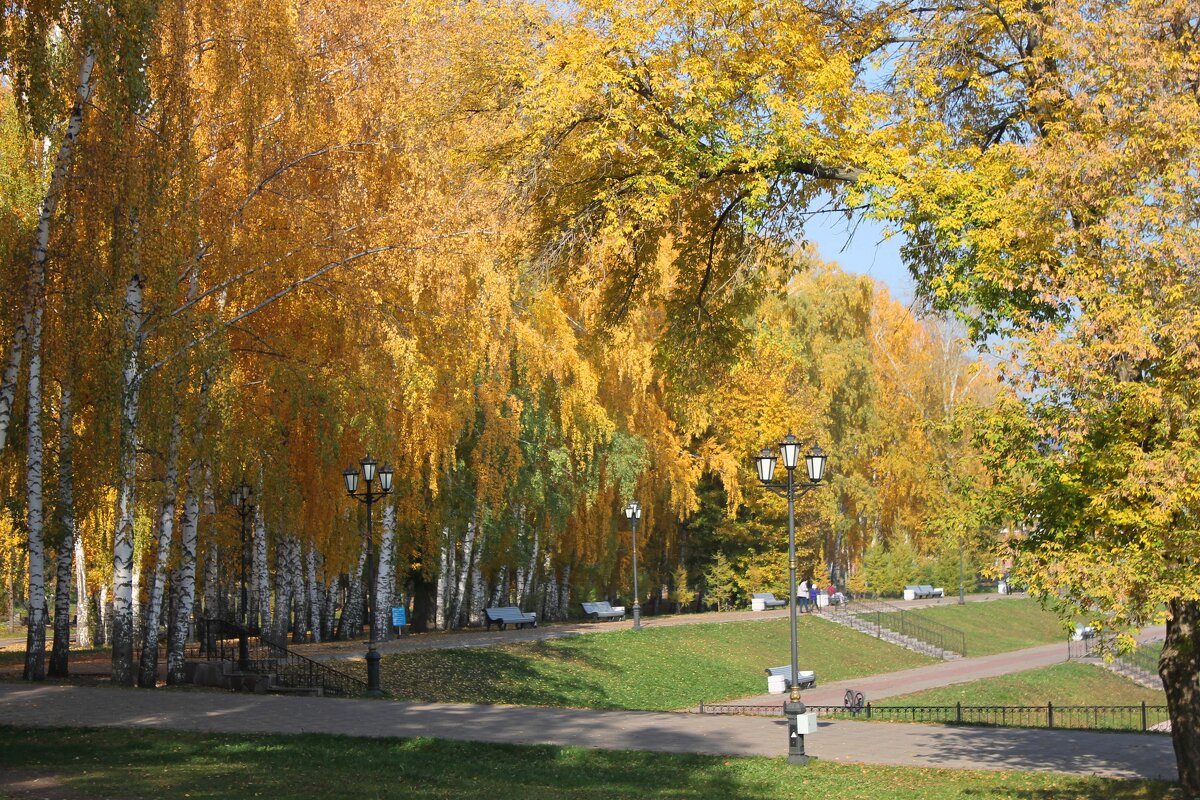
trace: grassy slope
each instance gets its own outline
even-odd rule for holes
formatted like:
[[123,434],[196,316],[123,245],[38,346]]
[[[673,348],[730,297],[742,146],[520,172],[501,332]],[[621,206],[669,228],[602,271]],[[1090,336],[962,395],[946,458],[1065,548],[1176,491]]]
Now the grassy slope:
[[1144,701],[1151,705],[1163,705],[1166,701],[1164,692],[1145,688],[1098,666],[1074,662],[1070,662],[1039,669],[967,683],[933,689],[880,701],[884,705],[953,705],[957,702],[972,705],[1044,705],[1049,701],[1057,706],[1078,705],[1137,705]]
[[45,796],[48,784],[55,798],[208,798],[255,797],[323,799],[399,797],[420,799],[478,797],[501,800],[553,797],[557,800],[688,799],[870,798],[880,800],[1020,799],[1024,800],[1161,800],[1178,797],[1167,783],[1101,780],[1040,773],[964,771],[838,764],[819,760],[800,770],[779,759],[713,757],[530,746],[497,745],[425,739],[368,739],[317,735],[283,736],[220,735],[128,730],[0,729],[0,794],[8,780],[42,778],[37,796]]
[[[429,651],[389,655],[382,660],[385,689],[395,698],[431,701],[651,710],[671,710],[766,692],[764,668],[789,662],[789,639],[786,619],[768,621],[685,625],[615,632],[496,647]],[[815,670],[819,683],[930,664],[932,660],[815,617],[804,617],[799,624],[800,668]],[[362,661],[340,664],[349,671],[364,673]]]
[[1017,598],[959,605],[955,604],[908,610],[910,614],[950,626],[964,632],[967,638],[967,653],[971,656],[987,655],[1052,643],[1066,643],[1067,633],[1062,623],[1054,613],[1041,608],[1037,601],[1026,598]]

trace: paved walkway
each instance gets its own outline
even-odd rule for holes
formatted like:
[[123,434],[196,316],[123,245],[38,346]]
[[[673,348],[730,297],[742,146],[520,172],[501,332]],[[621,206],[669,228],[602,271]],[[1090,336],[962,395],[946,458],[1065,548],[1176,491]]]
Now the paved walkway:
[[[570,745],[592,748],[744,756],[780,756],[786,753],[786,729],[781,719],[667,713],[410,703],[388,701],[246,695],[217,692],[124,689],[54,685],[0,684],[0,723],[25,726],[126,727],[236,733],[322,733],[375,737],[431,737],[488,742]],[[806,737],[807,750],[817,757],[846,762],[959,768],[1033,770],[1127,778],[1137,777],[1175,779],[1173,748],[1168,736],[1055,730],[984,728],[836,721],[821,723],[818,733]]]
[[[632,629],[632,617],[622,622],[604,622],[554,623],[533,628],[488,631],[477,629],[467,629],[411,634],[378,644],[377,649],[384,654],[427,650],[484,647],[520,642],[537,641]],[[666,615],[642,618],[642,628],[649,628],[745,621],[758,621],[787,618],[790,611],[786,608],[760,612],[740,611]],[[366,642],[354,640],[321,643],[288,645],[291,649],[317,661],[363,659]],[[888,601],[907,609],[957,603],[957,596],[913,601]],[[1027,595],[974,594],[965,596],[968,603],[990,602],[1021,598]]]
[[[963,658],[900,671],[875,675],[822,685],[803,692],[804,702],[814,705],[841,705],[848,688],[863,693],[866,700],[873,702],[886,698],[956,684],[963,683],[1045,667],[1067,661],[1068,651],[1064,642],[985,656]],[[728,705],[778,705],[781,701],[781,695],[762,694],[738,700],[728,701]],[[1144,629],[1138,636],[1139,642],[1165,638],[1165,626],[1155,626]]]

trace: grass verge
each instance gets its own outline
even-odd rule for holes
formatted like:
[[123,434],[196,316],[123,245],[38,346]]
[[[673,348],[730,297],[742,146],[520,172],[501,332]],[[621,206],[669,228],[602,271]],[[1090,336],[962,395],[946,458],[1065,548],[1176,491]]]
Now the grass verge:
[[225,735],[113,729],[22,729],[0,726],[0,794],[12,797],[95,798],[314,798],[447,798],[480,797],[501,800],[553,797],[557,800],[687,800],[736,797],[742,800],[777,800],[782,797],[871,798],[875,800],[978,800],[982,798],[1025,800],[1172,800],[1180,796],[1165,782],[1078,778],[1047,773],[958,770],[851,765],[818,760],[800,769],[781,759],[716,757],[540,746],[499,745],[429,739],[374,739],[311,735],[281,736]]
[[973,705],[1045,705],[1048,701],[1057,706],[1109,705],[1135,705],[1145,702],[1150,705],[1164,705],[1166,700],[1164,691],[1145,688],[1096,665],[1074,662],[1068,662],[1043,668],[923,691],[883,700],[880,704],[895,705],[953,705],[958,702]]
[[[765,668],[790,662],[787,619],[765,621],[700,624],[631,630],[485,648],[419,651],[385,656],[382,663],[384,687],[393,698],[437,702],[462,702],[606,709],[671,710],[766,693]],[[933,660],[813,616],[799,620],[800,668],[814,670],[819,683],[904,669],[929,663]],[[336,662],[337,667],[365,677],[364,662]]]
[[943,624],[964,632],[966,638],[967,654],[971,656],[983,656],[1046,644],[1066,642],[1067,634],[1062,622],[1053,612],[1043,609],[1037,601],[1026,597],[985,602],[968,603],[963,605],[952,604],[907,610],[914,616]]

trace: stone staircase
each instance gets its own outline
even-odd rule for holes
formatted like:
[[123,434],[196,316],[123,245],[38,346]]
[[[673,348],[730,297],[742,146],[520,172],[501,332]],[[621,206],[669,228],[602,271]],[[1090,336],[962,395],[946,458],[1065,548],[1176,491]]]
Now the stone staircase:
[[965,654],[965,635],[956,629],[916,617],[906,610],[881,601],[865,600],[857,600],[848,603],[827,607],[825,617],[831,621],[904,648],[947,661],[962,658]]

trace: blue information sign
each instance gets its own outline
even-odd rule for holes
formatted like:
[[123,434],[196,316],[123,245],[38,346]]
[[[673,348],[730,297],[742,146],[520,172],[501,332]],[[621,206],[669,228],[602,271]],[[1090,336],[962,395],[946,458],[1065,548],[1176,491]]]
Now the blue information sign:
[[406,608],[402,607],[394,607],[391,609],[392,621],[392,627],[403,627],[406,623]]

